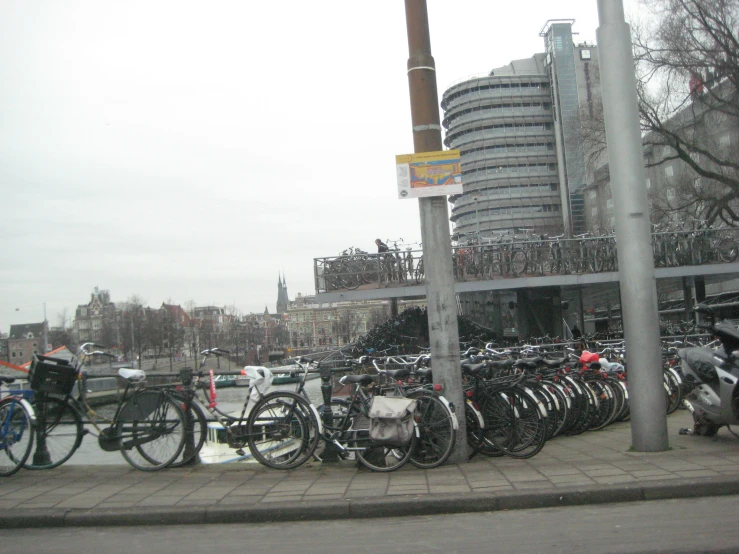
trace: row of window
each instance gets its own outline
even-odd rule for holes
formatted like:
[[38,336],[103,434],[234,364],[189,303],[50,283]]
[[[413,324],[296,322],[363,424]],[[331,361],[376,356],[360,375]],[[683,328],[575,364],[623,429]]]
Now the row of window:
[[504,173],[522,173],[533,172],[552,171],[556,170],[556,163],[524,163],[518,164],[498,165],[494,167],[482,167],[469,170],[463,170],[462,174],[468,176],[477,173],[493,174]]
[[538,142],[536,143],[510,144],[486,145],[481,147],[465,150],[463,156],[479,151],[502,152],[518,152],[535,151],[554,150],[554,144],[550,142]]
[[483,199],[483,197],[491,196],[510,195],[515,192],[520,195],[532,196],[536,194],[544,194],[558,191],[558,183],[551,183],[545,184],[537,183],[535,184],[514,184],[502,186],[491,187],[487,188],[483,191],[465,193],[466,197],[472,196],[478,199]]
[[537,89],[549,90],[549,83],[545,82],[523,82],[521,83],[500,83],[479,85],[478,87],[464,89],[453,94],[444,99],[444,106],[454,99],[464,95],[480,91],[489,90],[504,90]]
[[521,214],[540,213],[559,212],[561,207],[557,204],[544,204],[546,205],[522,206],[509,206],[490,208],[479,210],[473,213],[466,214],[457,220],[457,224],[466,223],[475,223],[481,217],[488,215],[512,215]]
[[479,133],[483,139],[487,134],[485,131],[492,131],[496,134],[503,133],[511,133],[515,134],[519,132],[539,130],[552,130],[552,122],[532,122],[530,123],[511,123],[487,125],[461,131],[457,132],[449,132],[445,141],[445,145],[449,146],[463,136],[473,133]]
[[457,119],[468,114],[478,112],[496,112],[514,110],[520,110],[526,108],[530,109],[532,108],[542,110],[551,110],[551,103],[533,102],[528,103],[524,102],[521,103],[508,103],[496,104],[485,106],[480,106],[468,108],[462,111],[456,112],[445,119],[445,125],[448,125]]

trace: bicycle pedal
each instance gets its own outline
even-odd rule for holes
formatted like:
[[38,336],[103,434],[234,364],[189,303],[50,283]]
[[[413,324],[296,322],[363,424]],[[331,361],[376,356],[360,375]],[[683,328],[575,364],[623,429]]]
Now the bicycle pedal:
[[245,456],[246,454],[244,450],[240,448],[241,449],[236,450],[236,454],[240,456]]
[[679,431],[679,435],[691,435],[695,434],[694,429],[686,428],[680,428]]

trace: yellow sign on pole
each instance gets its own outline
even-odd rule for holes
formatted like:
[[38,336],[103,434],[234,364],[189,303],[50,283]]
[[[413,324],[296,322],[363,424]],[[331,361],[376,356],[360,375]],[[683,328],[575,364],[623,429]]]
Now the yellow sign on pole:
[[462,184],[460,154],[460,150],[450,150],[446,151],[429,152],[396,156],[396,161],[398,188],[398,198],[403,199],[458,194],[463,193]]

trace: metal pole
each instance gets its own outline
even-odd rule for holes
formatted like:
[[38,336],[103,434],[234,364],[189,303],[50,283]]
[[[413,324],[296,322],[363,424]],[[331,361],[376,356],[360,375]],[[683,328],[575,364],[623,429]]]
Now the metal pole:
[[599,27],[597,33],[603,103],[616,228],[622,309],[622,320],[626,342],[631,412],[632,448],[642,452],[663,451],[669,448],[662,372],[657,295],[652,249],[643,155],[639,121],[630,29],[625,20],[622,0],[598,0]]
[[[456,438],[455,448],[449,461],[455,463],[467,461],[467,445],[461,373],[456,302],[452,266],[452,258],[447,201],[445,195],[419,199],[430,346],[432,357],[434,380],[443,385],[445,396],[456,408],[459,427]],[[431,53],[426,0],[405,0],[406,19],[409,50],[408,73],[414,147],[416,153],[439,151],[443,150],[434,60]]]

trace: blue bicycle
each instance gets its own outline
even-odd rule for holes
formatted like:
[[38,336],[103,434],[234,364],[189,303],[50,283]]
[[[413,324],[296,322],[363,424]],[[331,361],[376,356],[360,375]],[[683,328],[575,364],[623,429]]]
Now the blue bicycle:
[[[19,470],[27,460],[32,450],[34,439],[33,427],[35,423],[34,411],[29,401],[33,395],[33,391],[11,391],[0,400],[0,476],[9,476]],[[11,377],[0,376],[0,384],[11,384],[15,379]]]

